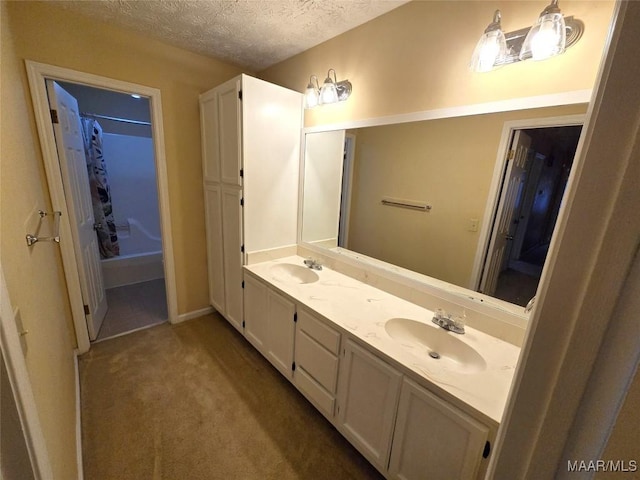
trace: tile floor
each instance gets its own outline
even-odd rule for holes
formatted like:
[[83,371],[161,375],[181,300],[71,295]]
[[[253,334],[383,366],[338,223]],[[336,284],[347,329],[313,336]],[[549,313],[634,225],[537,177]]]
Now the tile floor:
[[164,279],[157,279],[150,281],[107,289],[107,296],[108,310],[96,340],[100,340],[133,330],[167,321],[168,317]]

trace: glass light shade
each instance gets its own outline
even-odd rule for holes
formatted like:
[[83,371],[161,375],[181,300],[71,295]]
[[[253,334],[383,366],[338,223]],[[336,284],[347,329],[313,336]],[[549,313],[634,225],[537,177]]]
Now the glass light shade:
[[327,77],[320,91],[320,100],[319,98],[321,104],[329,104],[338,102],[338,94],[337,89],[335,84],[331,78]]
[[564,52],[566,47],[566,28],[564,18],[560,12],[543,13],[535,24],[530,30],[526,37],[520,52],[519,58],[523,60],[530,57],[534,60],[544,60]]
[[496,66],[504,62],[507,50],[506,41],[504,34],[500,29],[488,31],[484,33],[478,42],[472,55],[470,66],[471,70],[477,72],[486,72],[491,70]]
[[311,84],[309,84],[305,91],[304,100],[304,104],[306,109],[312,108],[318,105],[319,101],[319,97],[318,90]]

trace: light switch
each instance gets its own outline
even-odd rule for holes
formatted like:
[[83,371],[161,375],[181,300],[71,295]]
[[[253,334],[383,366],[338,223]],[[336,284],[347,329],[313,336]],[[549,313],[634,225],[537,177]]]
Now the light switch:
[[474,218],[470,219],[469,220],[468,227],[468,231],[473,232],[477,232],[478,230],[479,224],[479,220],[477,219],[472,219]]

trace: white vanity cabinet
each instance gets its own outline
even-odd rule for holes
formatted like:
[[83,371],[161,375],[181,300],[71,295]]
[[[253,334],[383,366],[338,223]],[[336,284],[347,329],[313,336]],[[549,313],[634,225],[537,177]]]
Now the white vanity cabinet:
[[302,94],[243,74],[230,80],[200,96],[200,111],[205,205],[209,288],[210,304],[241,332],[243,318],[242,267],[250,253],[293,246],[297,239],[297,218],[300,133],[302,126]]
[[395,369],[375,355],[348,339],[343,346],[344,357],[341,362],[338,396],[339,400],[337,427],[348,440],[375,466],[383,473],[387,469],[402,375]]
[[245,313],[244,328],[245,336],[282,374],[291,380],[293,373],[293,364],[294,340],[296,309],[294,303],[277,293],[266,285],[249,274],[245,274],[244,309]]
[[259,351],[265,356],[267,351],[267,321],[266,317],[267,295],[268,288],[261,282],[250,275],[245,274],[244,279],[244,334],[246,339]]
[[[491,417],[438,386],[437,382],[421,376],[410,367],[376,346],[385,340],[378,335],[370,335],[368,329],[348,327],[343,322],[331,320],[332,309],[326,308],[326,296],[312,297],[313,291],[304,287],[287,287],[287,281],[271,283],[273,262],[245,266],[245,336],[272,364],[291,380],[293,384],[385,478],[397,480],[478,480],[486,473],[491,442],[495,437],[498,424]],[[335,274],[328,269],[319,273],[321,286],[334,284]],[[285,262],[303,263],[302,257]]]
[[295,341],[295,360],[294,383],[297,387],[329,420],[333,420],[336,396],[339,361],[339,352],[341,336],[340,332],[316,317],[304,308],[298,308]]
[[465,480],[476,479],[480,462],[489,434],[489,428],[463,412],[444,401],[406,377],[403,382],[395,425],[389,468],[389,478],[403,480],[449,479]]

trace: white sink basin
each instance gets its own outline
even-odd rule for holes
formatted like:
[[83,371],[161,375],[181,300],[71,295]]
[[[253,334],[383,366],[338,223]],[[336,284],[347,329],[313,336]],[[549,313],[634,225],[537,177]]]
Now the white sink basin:
[[455,333],[448,332],[437,326],[405,318],[392,318],[385,323],[385,330],[390,337],[405,346],[412,347],[412,352],[420,357],[440,366],[444,369],[461,373],[477,373],[486,369],[486,363],[482,356],[472,347],[459,339]]
[[270,266],[270,273],[273,279],[282,283],[305,284],[316,282],[319,278],[318,274],[314,271],[304,266],[286,263]]

